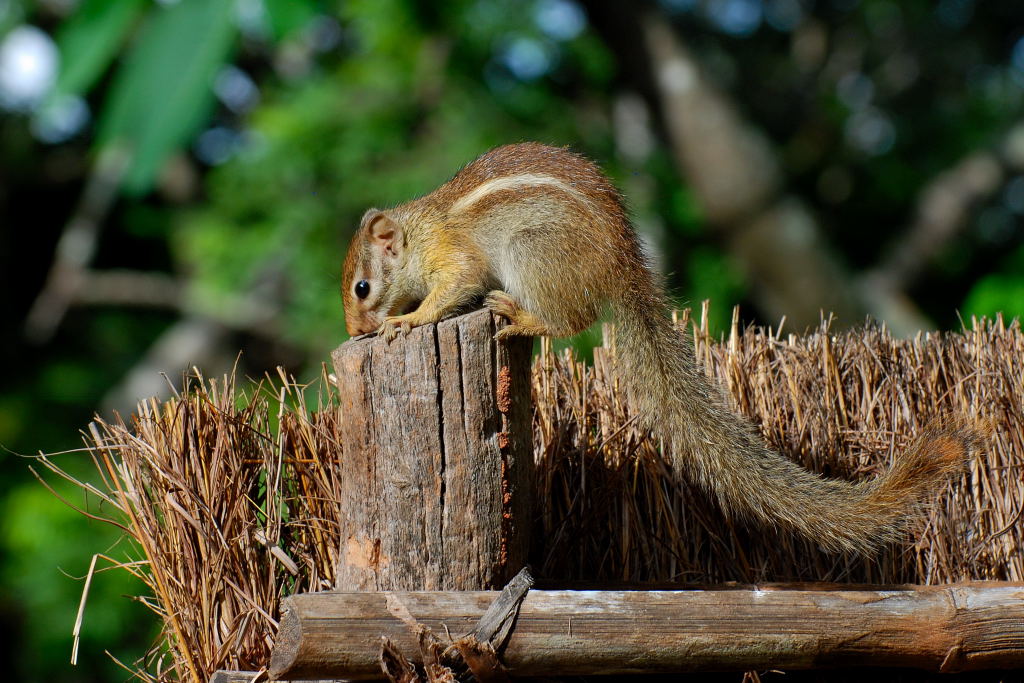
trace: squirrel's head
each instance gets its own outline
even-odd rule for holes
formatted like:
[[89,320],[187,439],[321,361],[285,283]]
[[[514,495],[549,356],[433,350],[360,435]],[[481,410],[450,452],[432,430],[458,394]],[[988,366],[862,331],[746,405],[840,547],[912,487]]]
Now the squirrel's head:
[[360,227],[353,236],[344,262],[342,280],[342,295],[347,332],[352,336],[373,332],[383,323],[385,317],[396,314],[401,294],[392,287],[393,273],[400,263],[404,248],[404,243],[401,226],[378,209],[370,209],[363,217]]

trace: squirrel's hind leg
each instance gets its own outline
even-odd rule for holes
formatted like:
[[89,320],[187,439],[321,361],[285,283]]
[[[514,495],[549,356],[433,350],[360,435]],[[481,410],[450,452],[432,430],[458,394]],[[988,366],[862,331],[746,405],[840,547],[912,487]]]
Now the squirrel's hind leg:
[[558,337],[571,336],[576,331],[565,327],[552,326],[525,309],[509,294],[500,290],[492,290],[487,296],[484,302],[485,307],[497,314],[509,320],[510,324],[497,332],[494,338],[498,340],[513,336],[547,336]]

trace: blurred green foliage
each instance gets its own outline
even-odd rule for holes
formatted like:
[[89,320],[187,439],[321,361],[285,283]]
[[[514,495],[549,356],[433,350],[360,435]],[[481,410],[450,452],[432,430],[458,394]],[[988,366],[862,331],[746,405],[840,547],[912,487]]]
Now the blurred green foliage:
[[[138,193],[148,190],[166,159],[192,137],[208,119],[215,103],[214,94],[210,87],[218,71],[228,59],[236,34],[233,5],[226,2],[203,2],[184,0],[164,9],[153,10],[148,13],[117,73],[97,124],[97,144],[103,147],[124,145],[132,158],[124,180],[126,190]],[[106,24],[97,23],[97,32],[103,33],[110,25],[114,31],[122,26],[121,16],[108,14]],[[79,58],[66,52],[61,45],[65,61],[74,65]],[[92,41],[82,41],[83,45],[93,45]]]
[[67,505],[41,486],[23,486],[15,489],[3,500],[0,520],[0,540],[5,552],[5,562],[0,571],[0,580],[10,596],[17,596],[23,627],[18,637],[25,648],[12,662],[20,680],[109,680],[126,676],[114,662],[103,654],[104,650],[130,664],[150,646],[157,632],[156,624],[150,612],[143,606],[125,600],[125,596],[140,594],[141,583],[124,570],[109,570],[109,563],[101,560],[97,566],[103,571],[94,578],[84,622],[80,667],[70,667],[70,638],[91,557],[94,553],[115,552],[120,536],[112,527],[69,511]]
[[[13,676],[25,681],[120,681],[128,675],[111,657],[132,665],[151,646],[159,626],[146,608],[126,598],[142,594],[142,585],[121,569],[98,574],[92,583],[83,625],[78,667],[70,667],[71,636],[90,561],[96,552],[124,558],[119,531],[105,523],[90,519],[69,508],[70,503],[103,517],[103,509],[81,495],[77,488],[59,480],[48,482],[67,502],[60,500],[30,475],[31,460],[23,456],[41,451],[57,452],[81,447],[78,430],[85,426],[102,394],[109,389],[111,377],[129,370],[143,347],[167,324],[155,316],[135,316],[123,311],[105,311],[87,321],[69,320],[75,331],[43,358],[30,355],[22,359],[33,366],[33,373],[13,372],[0,393],[0,465],[4,473],[0,486],[0,618],[9,636],[5,645]],[[55,455],[72,476],[87,480],[95,473],[84,452]]]
[[[241,292],[257,292],[268,283],[288,290],[283,332],[295,343],[324,350],[338,342],[341,322],[337,288],[344,245],[363,212],[372,205],[392,205],[427,192],[482,150],[508,140],[538,138],[564,144],[582,142],[571,109],[557,114],[560,98],[547,87],[523,86],[525,92],[509,93],[504,103],[488,96],[485,83],[465,78],[452,65],[486,60],[485,44],[475,32],[457,32],[454,26],[423,27],[404,2],[348,2],[342,15],[356,29],[358,39],[347,58],[298,84],[268,90],[264,105],[250,118],[247,133],[255,138],[247,150],[210,173],[207,180],[208,203],[185,217],[172,243],[180,262],[195,265],[191,282],[197,305],[219,316],[230,316],[231,301]],[[517,13],[513,6],[485,18],[496,25],[509,25]],[[564,57],[574,64],[600,48],[586,43]],[[583,140],[598,148],[609,132],[600,127]]]
[[970,291],[963,305],[962,314],[966,320],[973,316],[992,316],[997,313],[1003,313],[1006,318],[1020,317],[1024,312],[1024,248],[1019,247],[999,262],[992,272],[979,278]]
[[[640,160],[622,154],[614,112],[619,97],[650,87],[630,80],[631,46],[618,46],[587,19],[596,4],[569,0],[456,0],[442,4],[408,0],[248,0],[213,2],[202,0],[0,0],[0,40],[26,25],[42,28],[60,51],[60,67],[47,97],[30,110],[14,106],[0,113],[0,282],[8,325],[23,321],[46,276],[57,243],[89,180],[108,176],[120,193],[100,218],[104,229],[93,264],[97,269],[157,272],[185,285],[178,308],[73,307],[48,345],[29,345],[14,328],[0,339],[0,351],[15,362],[0,391],[0,498],[0,620],[14,632],[6,653],[19,680],[109,680],[127,675],[102,654],[107,649],[131,665],[155,635],[155,622],[143,607],[122,597],[140,591],[124,572],[106,572],[93,581],[78,669],[66,665],[81,581],[94,552],[124,557],[114,531],[69,509],[32,479],[19,453],[73,449],[92,412],[166,330],[184,315],[210,318],[230,330],[229,344],[245,350],[243,370],[256,375],[282,361],[299,375],[315,376],[328,350],[344,338],[337,280],[347,240],[367,207],[392,205],[427,192],[490,146],[527,139],[571,145],[595,158],[621,186],[640,227],[648,223],[671,289],[682,304],[714,300],[712,330],[725,331],[735,302],[748,304],[749,284],[702,215],[661,140]],[[1021,117],[1024,86],[1024,14],[1018,2],[849,0],[724,0],[717,2],[666,0],[643,6],[668,16],[737,107],[774,142],[789,186],[817,212],[834,247],[854,271],[871,265],[909,222],[920,189],[965,154],[996,144]],[[941,325],[955,325],[957,314],[1024,314],[1024,177],[1016,176],[977,210],[971,224],[909,293]],[[62,465],[75,476],[90,476],[84,454],[67,454]],[[586,349],[597,340],[593,330],[570,342]],[[73,130],[67,116],[85,107],[86,118]],[[650,112],[649,126],[658,134],[660,113]],[[824,56],[810,60],[819,38]]]

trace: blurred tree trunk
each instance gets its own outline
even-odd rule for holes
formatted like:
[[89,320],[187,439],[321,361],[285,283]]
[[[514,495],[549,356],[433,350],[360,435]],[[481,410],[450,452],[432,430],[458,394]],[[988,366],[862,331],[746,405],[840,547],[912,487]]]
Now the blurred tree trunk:
[[870,313],[881,320],[902,319],[916,311],[906,292],[943,248],[968,225],[971,212],[976,206],[999,190],[1005,183],[1007,172],[1020,172],[1024,159],[1024,124],[1017,124],[1006,136],[997,149],[976,150],[936,177],[920,191],[915,212],[915,218],[899,239],[875,265],[860,276],[858,285],[865,301],[875,304]]
[[919,193],[913,221],[874,266],[860,273],[850,273],[827,243],[816,215],[805,201],[786,192],[786,181],[767,136],[739,115],[737,106],[705,77],[700,65],[665,16],[653,6],[639,13],[634,6],[585,0],[593,26],[615,52],[625,80],[638,88],[654,114],[659,135],[668,142],[680,173],[696,197],[711,228],[747,276],[752,297],[768,320],[785,319],[798,330],[817,324],[822,311],[835,313],[841,327],[860,323],[867,314],[886,323],[896,336],[908,336],[935,326],[906,293],[934,257],[969,224],[970,212],[1002,187],[1009,173],[1024,169],[1024,123],[1010,130],[995,148],[975,150],[927,183]]
[[785,319],[798,330],[817,324],[823,312],[835,313],[841,326],[859,324],[868,313],[886,312],[884,319],[897,334],[905,335],[932,324],[908,301],[879,306],[880,301],[867,301],[865,296],[897,298],[900,292],[864,288],[846,269],[824,239],[817,218],[802,199],[785,193],[785,180],[767,137],[739,115],[736,106],[703,75],[701,68],[677,32],[658,11],[637,12],[632,8],[590,1],[586,3],[593,25],[616,53],[627,80],[641,84],[641,91],[657,115],[661,134],[669,144],[678,169],[694,193],[707,220],[748,278],[752,296],[763,315],[770,320]]

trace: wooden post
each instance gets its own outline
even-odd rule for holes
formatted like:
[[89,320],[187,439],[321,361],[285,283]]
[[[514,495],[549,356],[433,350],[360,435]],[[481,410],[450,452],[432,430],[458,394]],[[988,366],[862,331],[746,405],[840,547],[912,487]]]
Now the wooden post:
[[[910,590],[833,590],[531,591],[523,602],[502,659],[510,674],[517,676],[555,676],[875,666],[911,667],[943,672],[1024,667],[1024,585],[992,583],[923,587]],[[389,639],[409,656],[417,652],[416,623],[456,638],[470,631],[497,595],[492,592],[324,593],[289,596],[269,669],[271,679],[345,678],[356,679],[380,677],[381,635]]]
[[342,491],[342,530],[336,580],[338,590],[476,590],[502,587],[525,563],[529,542],[531,485],[533,476],[530,393],[530,339],[516,339],[498,344],[492,339],[497,325],[489,312],[478,311],[433,325],[419,327],[389,343],[375,336],[348,341],[334,352],[333,361],[341,397]]

